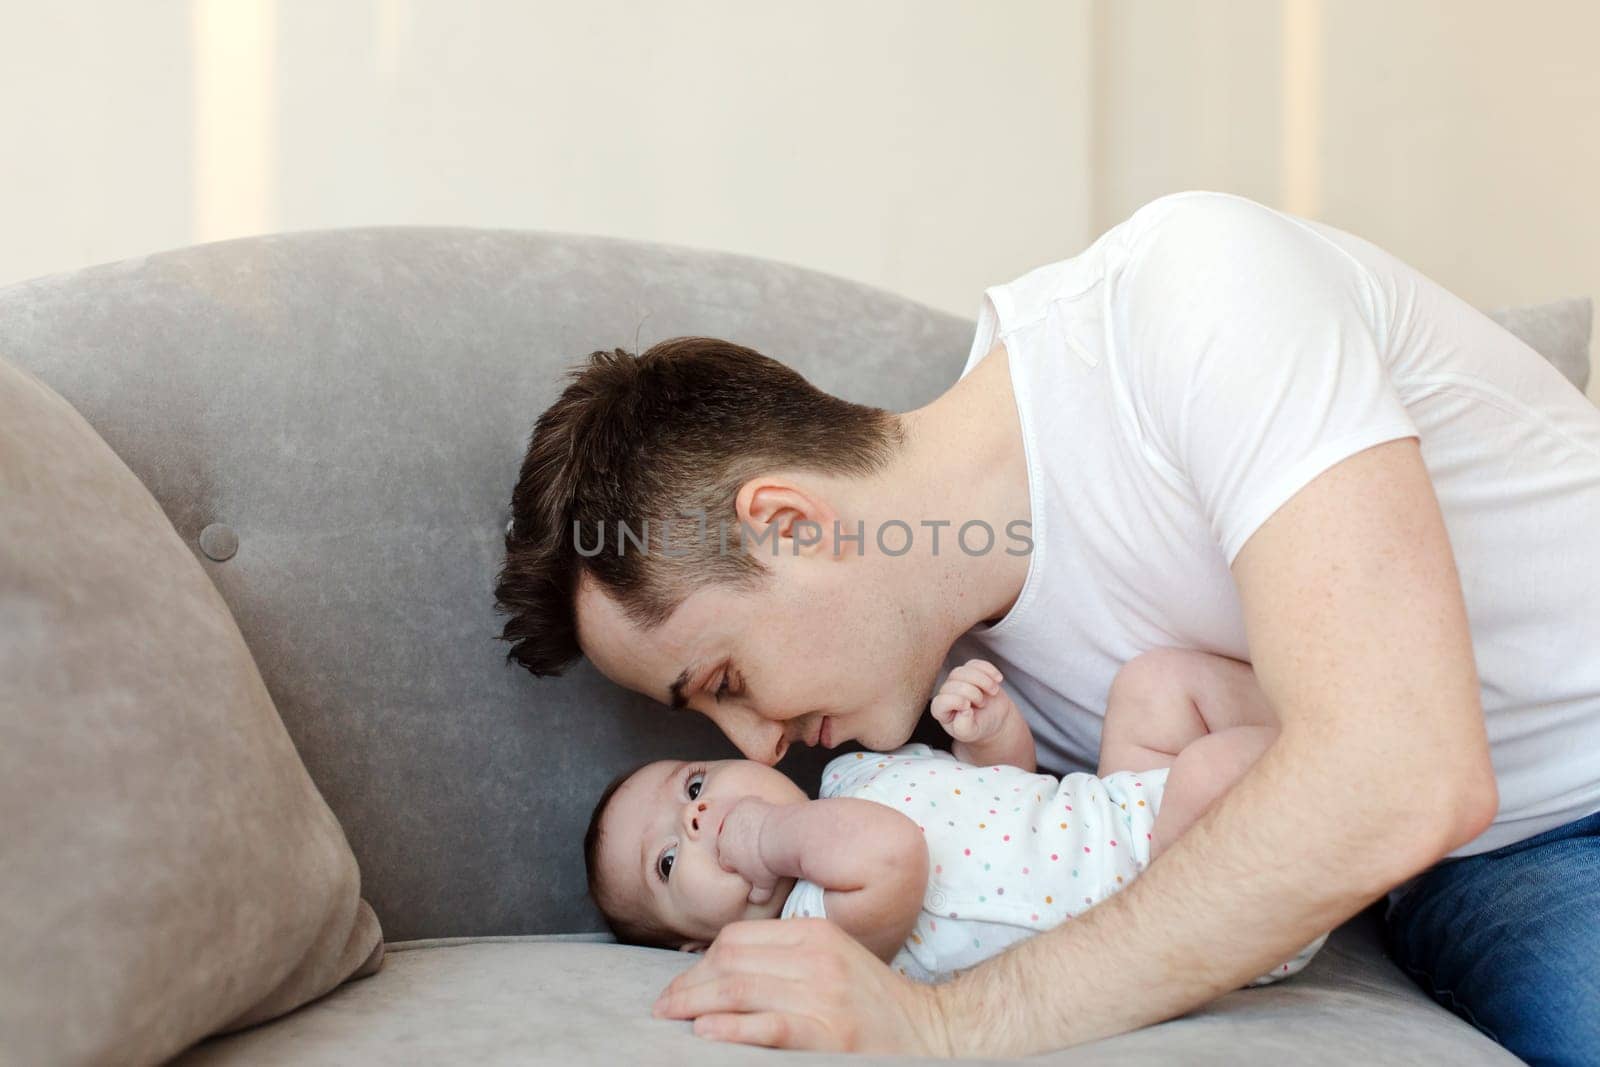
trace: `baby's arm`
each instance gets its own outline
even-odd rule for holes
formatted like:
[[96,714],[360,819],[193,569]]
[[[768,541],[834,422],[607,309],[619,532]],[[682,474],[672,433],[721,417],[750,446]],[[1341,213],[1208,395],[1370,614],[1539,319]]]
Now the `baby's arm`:
[[952,671],[931,702],[930,711],[955,741],[951,754],[963,762],[983,766],[1001,764],[1018,767],[1030,773],[1036,770],[1035,742],[1024,716],[1001,687],[1002,677],[998,669],[986,661],[974,659]]
[[1225,793],[1235,785],[1272,744],[1278,733],[1277,728],[1262,726],[1233,726],[1205,735],[1186,746],[1172,763],[1167,777],[1161,802],[1153,827],[1150,853],[1152,861],[1197,820]]
[[1100,755],[1099,775],[1125,770],[1140,771],[1172,766],[1179,753],[1203,736],[1235,727],[1278,727],[1277,717],[1259,686],[1249,664],[1223,656],[1182,648],[1159,648],[1131,659],[1115,676],[1108,695]]
[[891,960],[911,933],[927,887],[928,853],[920,828],[912,819],[889,806],[860,798],[830,798],[796,804],[773,805],[747,797],[728,813],[717,843],[722,864],[757,884],[771,878],[802,878],[823,887],[825,915],[885,962]]

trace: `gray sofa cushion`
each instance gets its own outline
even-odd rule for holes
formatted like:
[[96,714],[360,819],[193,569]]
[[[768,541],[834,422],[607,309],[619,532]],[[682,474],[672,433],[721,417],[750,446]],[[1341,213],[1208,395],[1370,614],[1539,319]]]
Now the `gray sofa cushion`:
[[359,895],[359,872],[347,841],[296,754],[229,611],[149,493],[78,414],[42,382],[0,358],[0,1062],[20,1064],[147,1063],[162,1060],[209,1033],[277,1016],[378,964],[382,948],[378,923]]
[[[973,322],[840,278],[749,257],[577,235],[438,229],[373,229],[258,238],[208,245],[31,281],[0,290],[0,353],[35,372],[75,406],[147,486],[231,608],[285,724],[356,851],[366,893],[393,939],[603,929],[584,895],[581,837],[592,799],[618,769],[662,755],[736,755],[709,723],[663,710],[579,667],[562,679],[537,680],[504,662],[492,592],[512,488],[533,420],[559,393],[562,370],[595,348],[644,347],[673,334],[723,335],[789,362],[819,385],[854,400],[904,410],[934,398],[957,376],[971,341]],[[1577,309],[1534,309],[1511,324],[1532,340],[1571,337]],[[811,790],[828,753],[796,752],[784,767]],[[232,557],[207,556],[199,538],[214,523],[238,536]]]
[[[618,769],[665,753],[736,754],[708,723],[671,715],[582,668],[559,680],[537,680],[507,662],[492,598],[512,489],[534,419],[560,392],[562,370],[595,348],[644,345],[678,333],[725,333],[794,363],[822,386],[885,406],[908,407],[931,399],[958,373],[972,324],[846,280],[742,257],[582,236],[449,230],[369,230],[259,238],[198,247],[0,289],[0,352],[36,373],[76,407],[147,486],[232,610],[286,726],[356,851],[366,893],[392,939],[603,929],[585,896],[580,843],[592,799]],[[199,543],[211,523],[237,535],[237,553],[214,560]],[[787,769],[814,785],[825,754],[804,752]]]
[[[494,939],[393,945],[383,971],[270,1026],[205,1043],[177,1062],[176,1067],[252,1064],[442,1063],[583,1065],[690,1063],[700,1067],[755,1063],[888,1065],[926,1060],[785,1053],[707,1042],[693,1036],[688,1023],[653,1019],[648,1012],[657,992],[693,959],[684,953],[613,945]],[[1065,1065],[1246,1064],[1408,1065],[1426,1062],[1458,1066],[1516,1064],[1516,1059],[1430,1001],[1378,955],[1373,915],[1339,929],[1303,974],[1279,986],[1236,992],[1185,1018],[1111,1039],[1018,1062]]]
[[[537,680],[504,663],[491,597],[510,493],[533,420],[560,391],[560,371],[595,348],[640,348],[678,333],[723,335],[791,363],[825,390],[901,411],[936,397],[960,371],[973,323],[840,278],[746,257],[585,236],[460,230],[377,229],[246,239],[36,280],[0,290],[0,349],[65,395],[143,481],[231,608],[285,724],[361,860],[364,889],[394,939],[601,929],[583,893],[582,829],[594,796],[619,768],[664,754],[735,755],[713,727],[618,690],[584,666],[561,679]],[[592,973],[576,969],[577,948],[418,950],[316,1007],[205,1050],[238,1049],[249,1061],[302,1050],[311,1062],[359,1062],[375,1044],[453,1040],[453,1017],[477,1019],[479,1048],[522,1061],[551,1050],[592,1051],[599,1063],[689,1037],[685,1025],[650,1020],[642,1009],[685,958],[613,947],[582,949]],[[1201,1016],[1121,1039],[1118,1048],[1173,1050],[1151,1033],[1230,1034],[1204,1055],[1237,1063],[1340,1046],[1377,1060],[1385,1038],[1413,1051],[1438,1034],[1441,1061],[1470,1062],[1461,1047],[1495,1061],[1472,1030],[1417,998],[1368,938],[1341,943],[1353,969],[1227,998]],[[784,768],[811,790],[828,752],[791,755]],[[1254,1010],[1289,1003],[1297,1013],[1277,1017],[1306,1038],[1251,1021]],[[551,983],[565,990],[564,1012],[531,1015]],[[216,523],[238,536],[236,553],[208,552],[218,541]],[[676,1045],[699,1056],[736,1055],[698,1043]]]

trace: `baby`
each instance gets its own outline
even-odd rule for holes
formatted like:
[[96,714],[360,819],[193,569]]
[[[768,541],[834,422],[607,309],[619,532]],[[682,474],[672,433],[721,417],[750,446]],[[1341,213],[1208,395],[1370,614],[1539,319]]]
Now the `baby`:
[[[932,701],[931,712],[954,740],[952,754],[911,743],[888,753],[851,752],[828,763],[815,802],[783,773],[755,761],[654,762],[611,783],[596,806],[584,844],[590,892],[620,941],[702,951],[724,926],[745,919],[812,916],[830,919],[901,973],[921,981],[940,981],[1082,912],[1124,887],[1244,774],[1276,736],[1275,718],[1246,663],[1190,650],[1159,649],[1128,662],[1116,676],[1108,696],[1098,774],[1072,773],[1060,778],[1036,773],[1033,736],[993,665],[975,659],[952,671]],[[1326,937],[1252,984],[1276,981],[1300,970]]]

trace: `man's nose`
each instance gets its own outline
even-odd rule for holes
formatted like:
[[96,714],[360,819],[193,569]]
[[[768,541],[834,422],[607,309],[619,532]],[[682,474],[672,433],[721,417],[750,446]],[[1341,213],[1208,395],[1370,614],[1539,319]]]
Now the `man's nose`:
[[749,739],[741,739],[735,742],[747,758],[773,767],[781,761],[789,746],[784,727],[780,724],[767,724],[766,728],[755,732]]
[[747,759],[772,766],[781,761],[789,746],[787,734],[787,723],[770,721],[750,711],[723,731]]

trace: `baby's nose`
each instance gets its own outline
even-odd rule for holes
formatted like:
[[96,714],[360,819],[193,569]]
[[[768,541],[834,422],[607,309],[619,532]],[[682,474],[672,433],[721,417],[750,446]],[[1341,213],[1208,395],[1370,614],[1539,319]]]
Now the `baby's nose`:
[[686,833],[692,838],[697,838],[702,831],[709,829],[706,813],[708,805],[702,801],[690,801],[685,806],[683,813],[683,821]]

